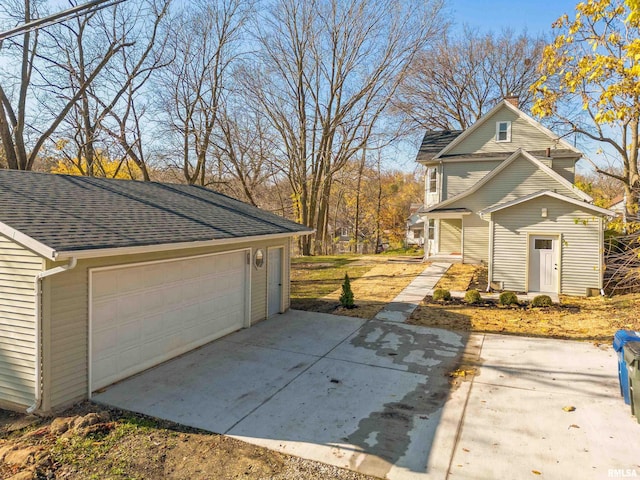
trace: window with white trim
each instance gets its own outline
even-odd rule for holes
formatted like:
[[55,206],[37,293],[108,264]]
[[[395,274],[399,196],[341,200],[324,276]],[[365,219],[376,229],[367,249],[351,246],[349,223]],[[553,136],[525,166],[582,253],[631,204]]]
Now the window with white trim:
[[511,142],[511,121],[500,121],[496,123],[496,142]]
[[434,240],[435,238],[435,219],[429,219],[428,221],[427,236],[428,240]]
[[427,171],[427,193],[437,193],[437,169],[435,168],[429,168]]

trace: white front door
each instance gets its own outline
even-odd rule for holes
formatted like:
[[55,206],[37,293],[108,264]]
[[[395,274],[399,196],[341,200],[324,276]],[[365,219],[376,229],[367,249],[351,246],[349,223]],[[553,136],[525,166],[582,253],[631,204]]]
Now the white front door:
[[426,239],[424,248],[426,256],[431,256],[435,255],[439,253],[439,244],[438,240],[439,234],[439,220],[433,219],[426,219],[425,222],[425,237]]
[[282,311],[282,254],[283,248],[270,248],[268,251],[268,261],[267,265],[268,277],[268,315],[269,317]]
[[536,236],[530,237],[529,268],[529,291],[536,292],[558,293],[558,237],[554,236]]

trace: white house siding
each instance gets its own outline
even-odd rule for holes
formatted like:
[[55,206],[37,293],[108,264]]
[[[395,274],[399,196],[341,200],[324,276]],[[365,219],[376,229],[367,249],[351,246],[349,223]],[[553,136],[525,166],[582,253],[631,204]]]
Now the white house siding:
[[[73,270],[47,278],[46,307],[50,323],[45,340],[47,354],[50,358],[47,384],[52,385],[49,397],[45,399],[46,408],[54,408],[86,397],[88,390],[88,320],[89,287],[88,282],[90,268],[176,258],[249,248],[254,252],[258,248],[263,248],[266,254],[268,246],[284,246],[284,270],[285,279],[283,286],[287,301],[284,307],[288,307],[289,285],[289,238],[264,242],[248,242],[209,248],[172,251],[148,254],[107,257],[96,259],[79,260],[77,266]],[[255,323],[266,318],[267,282],[267,268],[257,269],[251,266],[251,322]]]
[[440,236],[439,253],[449,255],[447,254],[460,253],[461,251],[461,231],[462,221],[459,219],[442,219],[440,222]]
[[[525,291],[526,287],[527,272],[525,267],[527,252],[527,233],[561,235],[559,246],[561,250],[560,279],[560,293],[571,295],[586,295],[586,288],[599,288],[602,257],[599,244],[599,219],[593,213],[557,199],[546,197],[539,197],[530,201],[507,208],[493,213],[494,237],[492,282],[504,282],[504,289],[516,291]],[[547,208],[547,218],[541,216],[542,208]]]
[[[446,154],[492,153],[509,153],[521,148],[528,151],[533,150],[543,150],[554,147],[556,143],[551,137],[534,126],[528,121],[521,118],[506,107],[504,107],[496,112],[458,145]],[[495,142],[497,121],[511,121],[511,142]]]
[[35,254],[5,237],[0,235],[0,403],[9,406],[27,406],[33,403],[35,388],[35,364],[36,340],[35,329],[36,299],[34,281],[37,274],[43,270],[43,259]]
[[442,200],[445,200],[463,192],[470,188],[492,170],[498,166],[502,161],[480,161],[458,162],[445,162],[443,165],[443,193]]

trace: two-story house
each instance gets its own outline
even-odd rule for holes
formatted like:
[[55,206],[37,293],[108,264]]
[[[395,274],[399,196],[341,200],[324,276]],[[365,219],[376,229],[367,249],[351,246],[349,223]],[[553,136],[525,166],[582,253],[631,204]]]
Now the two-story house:
[[420,211],[425,223],[425,259],[445,258],[470,263],[485,263],[488,267],[489,283],[493,288],[523,292],[544,292],[586,296],[602,289],[604,221],[614,213],[592,204],[592,198],[574,186],[575,164],[581,157],[581,152],[517,108],[517,99],[512,97],[502,101],[466,131],[427,132],[416,160],[426,167],[425,184],[425,204]]

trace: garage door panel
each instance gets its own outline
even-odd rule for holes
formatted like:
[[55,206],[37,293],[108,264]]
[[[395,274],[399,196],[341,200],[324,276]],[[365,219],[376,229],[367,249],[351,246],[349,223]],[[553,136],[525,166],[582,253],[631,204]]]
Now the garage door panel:
[[160,263],[138,265],[109,270],[92,270],[91,307],[91,366],[91,390],[96,390],[243,327],[246,316],[248,272],[243,251]]

